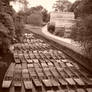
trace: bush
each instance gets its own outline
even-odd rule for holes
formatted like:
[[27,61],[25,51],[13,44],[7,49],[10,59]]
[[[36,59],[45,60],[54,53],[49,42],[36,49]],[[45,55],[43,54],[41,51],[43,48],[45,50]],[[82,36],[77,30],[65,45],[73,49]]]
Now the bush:
[[71,36],[70,37],[76,41],[80,42],[83,47],[85,48],[86,56],[87,56],[92,59],[92,51],[91,53],[92,49],[92,15],[90,15],[86,17],[85,18],[80,20],[81,21],[77,21],[77,23],[72,27]]
[[48,23],[48,24],[47,28],[50,33],[54,33],[55,31],[55,23]]
[[42,17],[41,13],[37,12],[35,12],[31,14],[30,15],[28,18],[28,23],[36,26],[41,26],[42,24]]

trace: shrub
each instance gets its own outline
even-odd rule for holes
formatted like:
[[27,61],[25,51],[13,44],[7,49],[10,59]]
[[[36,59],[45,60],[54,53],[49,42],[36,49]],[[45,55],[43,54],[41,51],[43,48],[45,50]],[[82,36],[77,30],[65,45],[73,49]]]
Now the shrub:
[[30,15],[28,18],[28,23],[36,26],[41,26],[42,24],[42,17],[41,13],[37,12],[34,12],[31,14]]
[[76,41],[80,42],[81,44],[85,49],[86,55],[90,58],[92,59],[92,15],[90,15],[88,16],[83,19],[82,20],[82,17],[80,21],[76,21],[78,22],[72,27],[71,38],[75,40]]
[[54,33],[55,31],[55,23],[48,23],[48,24],[47,28],[50,33]]

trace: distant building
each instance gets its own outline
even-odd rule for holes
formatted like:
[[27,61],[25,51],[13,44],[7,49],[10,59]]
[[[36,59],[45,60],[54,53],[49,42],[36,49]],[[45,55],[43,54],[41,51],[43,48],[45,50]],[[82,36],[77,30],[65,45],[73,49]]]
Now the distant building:
[[72,12],[62,12],[54,11],[56,12],[51,12],[50,17],[50,23],[53,23],[54,21],[55,25],[55,30],[56,32],[61,30],[61,32],[63,28],[65,28],[64,35],[66,38],[67,32],[69,34],[71,30],[72,24],[73,26],[75,22],[74,15]]

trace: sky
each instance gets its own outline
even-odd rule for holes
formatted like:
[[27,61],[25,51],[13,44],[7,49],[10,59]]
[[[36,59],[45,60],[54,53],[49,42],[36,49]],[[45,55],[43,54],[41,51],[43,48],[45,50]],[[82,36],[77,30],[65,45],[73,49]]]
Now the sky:
[[[54,10],[53,9],[52,7],[56,0],[28,0],[29,2],[29,7],[33,7],[36,6],[41,5],[45,8],[49,11],[49,12]],[[17,13],[22,7],[22,5],[20,3],[16,2],[17,3],[11,3],[16,11]],[[74,2],[77,0],[68,0],[73,3]]]

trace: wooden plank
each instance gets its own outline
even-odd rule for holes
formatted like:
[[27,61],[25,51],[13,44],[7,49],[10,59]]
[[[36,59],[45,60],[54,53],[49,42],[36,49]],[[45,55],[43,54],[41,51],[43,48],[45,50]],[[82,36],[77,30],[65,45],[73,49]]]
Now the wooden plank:
[[47,63],[49,67],[54,67],[54,65],[50,62]]
[[45,63],[46,62],[45,59],[39,59],[40,63]]
[[44,54],[47,59],[52,59],[50,58],[54,59],[48,54],[44,53]]
[[45,75],[49,78],[52,76],[51,72],[48,70],[44,70]]
[[62,53],[64,52],[58,51],[58,54],[62,59],[66,59],[65,55]]
[[38,60],[39,59],[41,58],[39,54],[37,54],[39,53],[35,54],[35,56]]
[[43,72],[42,68],[35,68],[36,72],[38,73],[42,73]]
[[27,69],[27,63],[25,62],[26,63],[22,63],[22,69]]
[[27,64],[28,68],[33,68],[35,66],[32,64]]
[[92,88],[92,81],[84,77],[82,77],[83,82],[87,85],[86,86],[90,87],[91,86]]
[[67,78],[69,77],[66,72],[62,69],[61,68],[59,72],[62,77]]
[[77,63],[72,62],[74,63],[73,64],[76,69],[80,69],[80,68]]
[[46,58],[44,54],[43,53],[39,53],[42,59],[45,59]]
[[57,68],[61,68],[58,62],[54,62],[55,67]]
[[[15,66],[18,67],[18,68],[16,68],[15,72],[14,72],[14,79],[13,78],[14,81],[13,84],[15,88],[21,88],[22,85],[22,75],[21,75],[21,69],[20,69],[20,66]],[[19,69],[18,68],[19,68]]]
[[36,88],[42,90],[42,83],[38,80],[40,79],[32,79],[34,84]]
[[62,87],[63,86],[67,86],[68,84],[65,80],[61,78],[62,79],[58,79],[58,80]]
[[43,67],[48,67],[48,65],[44,62],[45,63],[41,63],[42,67],[45,68]]
[[12,82],[14,73],[15,63],[11,63],[4,77],[2,84],[2,88],[9,88]]
[[42,81],[46,89],[51,89],[52,88],[52,84],[50,80],[48,79],[43,79]]
[[22,66],[21,68],[21,64],[16,64],[15,67],[15,71],[20,70],[21,70]]
[[51,69],[50,67],[50,70],[52,74],[55,78],[59,78],[60,77],[58,73],[55,68],[53,68]]
[[24,53],[24,55],[25,59],[29,59],[29,57],[28,53]]
[[74,81],[78,84],[76,85],[83,86],[86,84],[79,78],[74,78]]
[[77,92],[85,92],[85,90],[81,88],[77,89]]
[[41,68],[36,68],[36,72],[39,78],[41,79],[45,78],[45,76]]
[[60,86],[59,82],[54,79],[51,79],[51,81],[53,88],[58,88]]
[[54,90],[49,90],[46,92],[54,92]]
[[37,75],[35,71],[33,72],[29,72],[30,76],[30,77],[35,78],[37,78]]
[[35,57],[33,53],[30,53],[29,55],[31,59],[34,59]]
[[55,92],[65,92],[65,91],[61,89],[62,90],[58,90]]
[[69,85],[73,86],[71,85],[76,85],[76,84],[72,78],[65,78],[65,79],[69,84]]
[[39,60],[37,59],[33,59],[34,63],[39,63]]
[[67,73],[69,77],[76,77],[76,75],[72,73],[72,72],[69,68],[66,68],[63,70]]
[[10,88],[10,86],[12,82],[12,80],[3,80],[2,87],[3,88]]
[[66,66],[64,62],[60,62],[61,67],[63,68],[67,67]]
[[29,81],[30,80],[29,75],[28,73],[22,73],[22,80],[25,81]]
[[70,89],[66,92],[77,92],[75,90],[71,89]]
[[69,67],[74,67],[74,65],[69,62],[68,62],[65,64]]
[[66,59],[62,59],[62,62],[66,63],[70,62]]
[[22,63],[26,63],[27,62],[23,57],[21,60]]
[[27,63],[33,63],[33,61],[31,59],[27,59]]
[[34,63],[34,68],[37,69],[35,68],[40,68],[42,66],[38,63]]
[[14,59],[16,64],[21,63],[20,59]]
[[30,92],[32,91],[33,86],[32,85],[32,81],[31,80],[29,81],[24,81],[24,86],[26,90],[30,90]]
[[87,90],[86,88],[87,92],[92,92],[92,88],[87,88]]
[[43,79],[47,77],[42,73],[37,73],[38,77],[41,79]]
[[22,73],[27,73],[28,75],[28,69],[24,68],[26,69],[22,69]]

